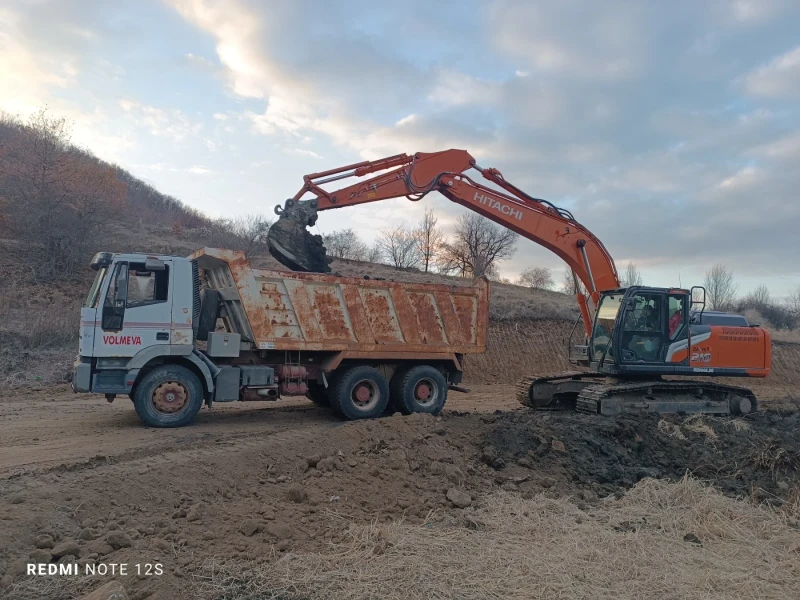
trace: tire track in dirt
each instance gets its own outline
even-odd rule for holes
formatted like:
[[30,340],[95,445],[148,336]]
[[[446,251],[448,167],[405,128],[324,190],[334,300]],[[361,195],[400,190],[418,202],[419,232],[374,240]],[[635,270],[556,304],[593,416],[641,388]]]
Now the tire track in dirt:
[[53,465],[52,459],[20,466],[0,474],[0,481],[52,473],[62,473],[89,470],[112,473],[118,470],[127,471],[141,465],[155,467],[167,464],[180,464],[197,460],[208,454],[218,455],[257,447],[268,439],[273,442],[298,440],[323,430],[334,429],[343,425],[341,421],[321,410],[299,410],[289,407],[285,410],[293,417],[296,413],[297,419],[291,419],[271,428],[265,423],[266,427],[257,432],[236,433],[206,432],[172,440],[161,444],[131,448],[115,454],[100,454],[87,458],[79,458]]

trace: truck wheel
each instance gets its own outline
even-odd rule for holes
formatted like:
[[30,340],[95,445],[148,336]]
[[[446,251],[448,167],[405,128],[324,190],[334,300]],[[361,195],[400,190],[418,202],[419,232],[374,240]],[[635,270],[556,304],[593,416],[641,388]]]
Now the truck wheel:
[[368,366],[356,366],[342,373],[336,380],[330,392],[331,407],[349,420],[375,418],[382,415],[389,401],[389,387],[385,377],[377,370]]
[[396,409],[404,414],[419,413],[429,413],[437,416],[444,406],[447,398],[447,381],[440,371],[431,366],[421,365],[412,368],[403,374],[398,381],[393,399]]
[[326,389],[324,385],[314,381],[307,381],[308,390],[306,395],[311,401],[320,406],[329,407],[330,405],[330,401],[328,395],[328,389]]
[[204,288],[201,292],[200,314],[198,321],[196,337],[199,341],[204,341],[208,340],[208,333],[215,331],[217,318],[219,311],[219,303],[220,295],[218,291],[210,288]]
[[189,424],[196,416],[203,404],[203,388],[197,376],[187,368],[177,365],[164,365],[155,368],[144,375],[142,379],[136,386],[133,396],[134,405],[137,413],[144,423],[153,427],[178,427]]

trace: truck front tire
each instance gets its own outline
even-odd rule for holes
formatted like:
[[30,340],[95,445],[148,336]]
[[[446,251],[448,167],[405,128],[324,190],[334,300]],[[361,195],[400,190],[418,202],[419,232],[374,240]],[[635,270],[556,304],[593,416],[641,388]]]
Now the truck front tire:
[[195,418],[203,403],[203,388],[197,376],[188,368],[178,365],[161,365],[147,372],[136,385],[133,395],[135,409],[141,420],[147,425],[161,428],[178,427],[189,424]]
[[440,371],[431,366],[425,365],[419,365],[399,374],[393,379],[392,392],[392,402],[395,409],[406,415],[413,413],[429,413],[437,416],[445,405],[448,389],[446,380]]
[[385,377],[377,370],[369,366],[364,365],[350,368],[339,375],[333,385],[329,395],[331,406],[334,410],[349,420],[376,418],[383,414],[389,402],[389,386]]

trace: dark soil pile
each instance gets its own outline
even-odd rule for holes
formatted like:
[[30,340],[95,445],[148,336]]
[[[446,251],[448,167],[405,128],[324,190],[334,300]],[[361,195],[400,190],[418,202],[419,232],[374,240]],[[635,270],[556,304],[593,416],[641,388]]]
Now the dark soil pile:
[[783,413],[768,411],[737,419],[674,415],[661,418],[653,414],[634,415],[613,419],[573,413],[508,413],[497,415],[491,429],[484,439],[483,460],[503,471],[522,469],[529,472],[543,473],[545,478],[561,486],[572,486],[602,495],[614,494],[646,477],[680,478],[688,471],[696,477],[710,481],[728,496],[746,496],[778,505],[782,504],[796,485],[800,469],[800,413]]

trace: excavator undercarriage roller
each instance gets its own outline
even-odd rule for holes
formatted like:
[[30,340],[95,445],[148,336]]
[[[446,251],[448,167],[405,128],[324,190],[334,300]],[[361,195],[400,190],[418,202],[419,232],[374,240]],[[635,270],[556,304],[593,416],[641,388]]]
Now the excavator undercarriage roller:
[[517,399],[522,405],[539,410],[555,410],[574,409],[581,412],[611,416],[626,413],[646,412],[665,413],[696,413],[718,415],[738,415],[756,412],[758,408],[756,396],[748,388],[696,381],[674,381],[656,380],[636,382],[617,380],[598,373],[584,372],[568,372],[563,374],[524,378],[517,383]]

